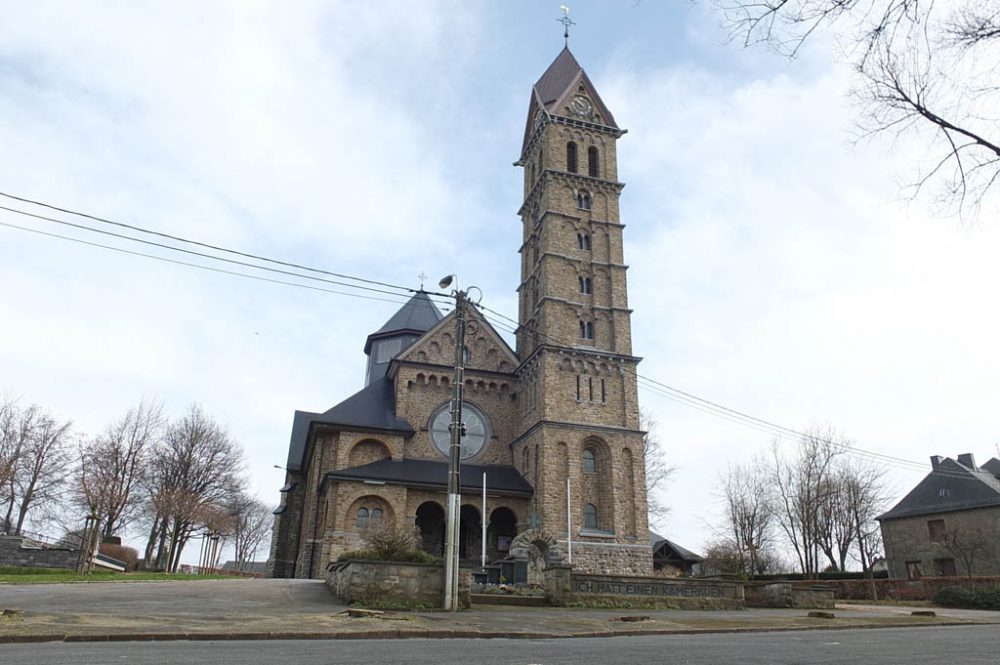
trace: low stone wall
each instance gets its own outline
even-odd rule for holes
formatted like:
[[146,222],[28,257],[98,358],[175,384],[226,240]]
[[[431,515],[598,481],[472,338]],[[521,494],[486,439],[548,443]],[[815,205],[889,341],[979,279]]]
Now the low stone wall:
[[0,536],[0,567],[53,568],[76,569],[79,558],[79,550],[43,545],[20,536]]
[[748,584],[745,588],[745,595],[746,605],[750,607],[792,608],[809,609],[835,609],[835,598],[833,589],[826,586],[796,584],[785,582],[768,583]]
[[579,604],[601,606],[628,607],[723,608],[742,607],[744,603],[743,583],[732,581],[692,579],[667,579],[660,577],[577,574],[569,566],[551,566],[545,570],[546,599],[553,605]]
[[[372,561],[348,561],[329,563],[326,579],[326,584],[333,594],[343,602],[382,606],[422,607],[439,607],[443,602],[444,564],[425,564]],[[459,605],[467,609],[471,603],[470,588],[471,576],[469,570],[459,570]]]
[[[879,600],[915,601],[920,600],[932,600],[938,591],[946,587],[974,585],[988,587],[1000,587],[1000,577],[992,576],[978,576],[970,578],[963,576],[954,577],[925,577],[918,580],[896,579],[875,579],[874,584]],[[806,584],[820,584],[833,590],[838,600],[872,600],[872,580],[825,580],[821,582],[793,582],[793,585]]]

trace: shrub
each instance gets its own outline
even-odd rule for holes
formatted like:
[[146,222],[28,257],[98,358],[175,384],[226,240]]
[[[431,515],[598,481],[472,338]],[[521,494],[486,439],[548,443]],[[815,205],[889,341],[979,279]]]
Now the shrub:
[[1000,610],[1000,587],[982,587],[956,586],[954,587],[946,587],[938,591],[934,597],[934,602],[940,606],[968,609]]
[[345,552],[338,557],[338,561],[355,560],[389,561],[413,563],[435,563],[438,559],[420,549],[418,539],[415,533],[397,530],[394,526],[386,522],[378,521],[369,524],[361,533],[361,538],[364,544],[362,548]]
[[133,572],[138,569],[139,557],[137,549],[119,544],[101,543],[99,553],[118,560],[126,564],[126,572]]

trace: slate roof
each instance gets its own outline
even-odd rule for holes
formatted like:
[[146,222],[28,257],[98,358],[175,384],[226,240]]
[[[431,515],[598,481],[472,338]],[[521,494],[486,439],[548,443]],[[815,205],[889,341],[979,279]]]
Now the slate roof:
[[[360,466],[333,471],[327,474],[326,478],[332,480],[365,480],[416,487],[435,488],[447,488],[448,462],[408,458],[400,460],[386,459]],[[483,473],[486,473],[487,491],[495,493],[531,496],[532,488],[513,466],[462,464],[460,468],[460,489],[472,492],[481,490]]]
[[680,559],[685,561],[696,562],[703,561],[703,557],[690,551],[671,541],[649,530],[649,541],[651,546],[654,551],[663,546],[667,546],[673,549]]
[[556,113],[559,100],[563,98],[569,89],[582,80],[588,88],[596,108],[600,113],[606,126],[619,129],[613,116],[598,94],[596,89],[585,72],[567,46],[559,54],[546,70],[533,87],[522,152],[526,145],[533,129],[532,122],[536,109],[540,106],[550,113]]
[[377,339],[403,333],[421,335],[431,329],[444,317],[426,292],[421,290],[416,293],[377,331],[368,336],[364,349],[364,353],[369,353],[373,341]]
[[891,509],[876,519],[886,520],[964,510],[1000,506],[1000,480],[989,469],[1000,467],[1000,460],[991,460],[982,467],[969,466],[950,458],[936,460],[936,465],[922,481]]
[[393,384],[387,377],[382,377],[322,414],[299,411],[295,411],[286,468],[291,471],[301,470],[310,428],[313,423],[338,425],[366,429],[374,429],[396,431],[412,435],[413,429],[409,422],[395,415]]

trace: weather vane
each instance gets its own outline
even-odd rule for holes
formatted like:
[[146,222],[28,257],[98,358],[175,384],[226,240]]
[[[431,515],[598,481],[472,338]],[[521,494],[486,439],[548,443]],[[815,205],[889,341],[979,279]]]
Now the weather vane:
[[569,13],[570,9],[568,5],[564,4],[560,5],[563,16],[556,20],[564,25],[564,36],[565,44],[568,48],[569,28],[570,26],[576,23],[569,18]]

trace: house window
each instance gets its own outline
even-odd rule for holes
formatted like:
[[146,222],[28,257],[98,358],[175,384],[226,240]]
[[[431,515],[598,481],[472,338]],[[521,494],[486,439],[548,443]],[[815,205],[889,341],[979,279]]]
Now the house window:
[[594,450],[590,448],[585,448],[582,455],[583,469],[583,473],[596,473],[596,455]]
[[906,561],[906,567],[908,579],[914,580],[919,579],[922,577],[920,566],[920,561]]
[[936,576],[949,577],[953,577],[957,576],[955,561],[953,558],[934,559],[935,573]]
[[369,512],[367,508],[362,507],[357,510],[356,517],[356,527],[364,527],[367,525],[369,518]]
[[598,530],[598,517],[597,508],[592,504],[588,503],[584,505],[583,512],[583,529]]
[[567,142],[567,171],[574,173],[578,173],[577,149],[577,145],[574,141]]
[[592,201],[591,194],[585,191],[577,192],[577,205],[579,209],[586,210],[591,210],[592,206]]
[[927,523],[930,540],[934,542],[941,542],[945,540],[945,527],[944,520],[940,519],[935,520],[929,520]]
[[592,177],[598,177],[598,150],[595,146],[588,147],[588,174]]

